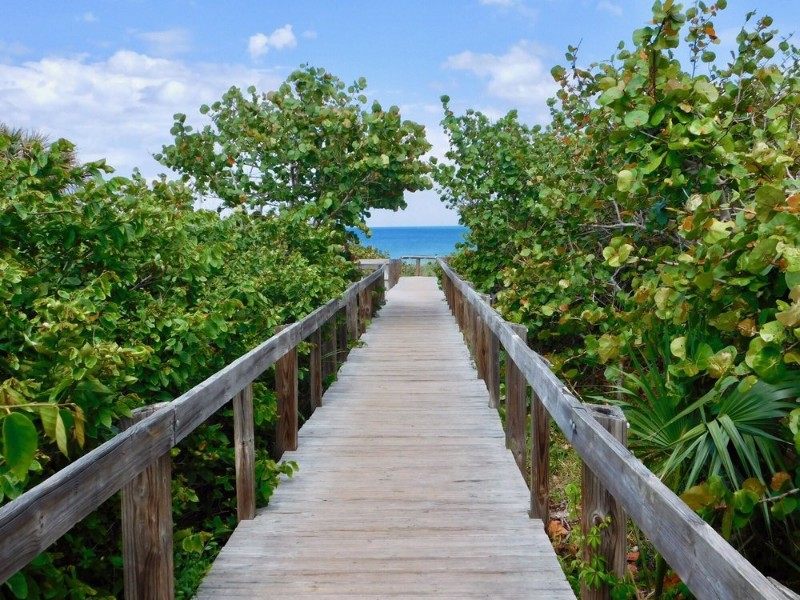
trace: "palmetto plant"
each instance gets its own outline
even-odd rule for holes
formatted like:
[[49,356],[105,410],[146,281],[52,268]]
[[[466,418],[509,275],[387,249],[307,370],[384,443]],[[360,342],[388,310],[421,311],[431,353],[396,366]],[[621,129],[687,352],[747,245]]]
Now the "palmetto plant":
[[707,378],[679,376],[670,373],[669,337],[665,336],[667,348],[659,348],[659,344],[648,342],[642,350],[632,350],[629,354],[634,372],[620,373],[621,384],[615,387],[616,397],[603,399],[623,407],[630,424],[630,447],[669,487],[678,493],[711,476],[724,475],[730,486],[737,489],[746,478],[754,477],[765,483],[764,467],[772,474],[782,467],[782,447],[787,442],[779,436],[782,419],[797,405],[794,401],[800,394],[800,374],[793,374],[776,383],[728,376],[717,381],[715,386],[698,398],[697,389]]

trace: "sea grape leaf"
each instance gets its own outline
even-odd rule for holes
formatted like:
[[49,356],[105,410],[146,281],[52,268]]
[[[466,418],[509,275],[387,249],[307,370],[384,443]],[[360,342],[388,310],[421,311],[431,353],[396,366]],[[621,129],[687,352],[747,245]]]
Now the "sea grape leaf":
[[12,412],[3,419],[3,454],[8,465],[14,475],[22,481],[33,461],[38,445],[38,436],[35,425],[27,416],[19,412]]
[[635,110],[626,114],[624,120],[626,126],[630,128],[638,128],[643,126],[647,124],[649,120],[649,115],[647,111],[641,110]]

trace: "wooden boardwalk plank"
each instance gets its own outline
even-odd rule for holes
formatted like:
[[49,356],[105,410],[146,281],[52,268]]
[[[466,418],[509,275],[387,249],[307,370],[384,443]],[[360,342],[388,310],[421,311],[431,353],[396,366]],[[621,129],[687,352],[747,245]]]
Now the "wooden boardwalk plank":
[[255,520],[240,523],[197,593],[197,598],[449,598],[574,598],[539,520],[528,518],[529,493],[510,452],[505,449],[505,436],[495,410],[488,408],[489,397],[434,278],[403,278],[387,295],[387,302],[322,399],[323,404],[300,430],[298,450],[283,456],[300,464],[300,472],[280,485],[267,509],[260,510]]

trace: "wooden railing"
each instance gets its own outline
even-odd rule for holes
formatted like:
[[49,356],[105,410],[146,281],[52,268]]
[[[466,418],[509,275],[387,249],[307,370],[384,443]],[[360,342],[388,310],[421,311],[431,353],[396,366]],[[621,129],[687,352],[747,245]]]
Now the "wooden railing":
[[[525,474],[525,392],[526,384],[532,388],[531,497],[531,516],[542,518],[547,525],[549,488],[548,417],[553,419],[584,462],[584,474],[594,476],[596,482],[583,485],[583,527],[598,524],[607,514],[612,516],[611,526],[604,531],[603,551],[608,568],[619,573],[625,568],[625,515],[614,503],[622,507],[688,587],[700,599],[781,600],[798,596],[762,574],[695,513],[624,447],[625,424],[616,408],[588,406],[575,398],[550,369],[547,362],[529,347],[525,339],[525,329],[506,322],[478,293],[443,261],[438,260],[443,272],[442,284],[445,296],[472,350],[479,373],[486,381],[492,403],[496,406],[499,398],[498,358],[501,345],[506,355],[508,444]],[[609,499],[597,501],[598,485],[610,494]],[[584,590],[584,598],[596,596]],[[586,497],[589,489],[593,490],[592,498]]]
[[123,555],[127,598],[171,598],[173,593],[170,450],[232,399],[234,416],[237,509],[239,520],[254,518],[255,511],[252,382],[271,366],[276,364],[276,391],[278,398],[277,452],[296,448],[298,424],[297,368],[297,345],[307,339],[311,342],[311,409],[321,404],[323,377],[336,371],[338,356],[346,355],[347,341],[358,338],[375,309],[374,299],[382,300],[385,265],[351,286],[341,295],[297,322],[284,327],[281,331],[170,403],[138,410],[125,430],[0,509],[0,585],[118,491],[123,489]]
[[416,260],[416,277],[421,275],[421,260],[436,261],[441,257],[429,255],[407,255],[400,258],[400,262],[407,260]]
[[380,267],[381,265],[385,265],[385,281],[387,290],[392,288],[398,283],[401,273],[403,263],[402,259],[360,259],[360,267],[364,270],[373,270]]

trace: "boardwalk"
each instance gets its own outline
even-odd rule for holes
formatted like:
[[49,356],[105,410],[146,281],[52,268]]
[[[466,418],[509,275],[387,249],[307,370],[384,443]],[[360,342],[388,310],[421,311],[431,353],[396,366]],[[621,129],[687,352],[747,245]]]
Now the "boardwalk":
[[478,380],[462,338],[433,278],[402,278],[361,342],[367,347],[354,349],[313,417],[301,428],[299,449],[284,456],[300,464],[300,473],[280,486],[267,509],[261,510],[255,520],[240,523],[198,592],[198,598],[380,598],[384,597],[493,598],[574,598],[540,522],[528,518],[529,494],[512,457],[505,448],[503,431],[495,410],[488,408],[488,394],[482,381]]

